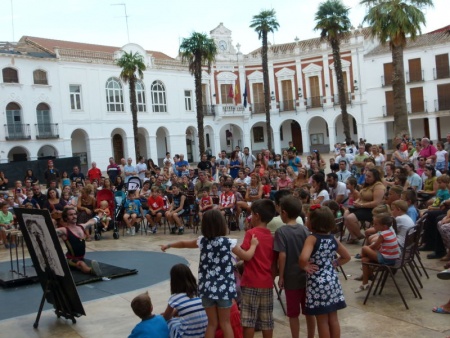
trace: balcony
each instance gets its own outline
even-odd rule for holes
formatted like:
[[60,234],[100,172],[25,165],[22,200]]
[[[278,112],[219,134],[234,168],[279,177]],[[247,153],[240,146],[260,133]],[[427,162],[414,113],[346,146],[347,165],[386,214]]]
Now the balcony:
[[428,113],[428,108],[427,101],[422,101],[423,105],[420,105],[420,102],[414,106],[410,105],[412,104],[408,102],[407,104],[407,108],[408,114],[413,114]]
[[394,107],[392,106],[382,106],[382,112],[384,117],[393,116],[394,116]]
[[28,124],[6,124],[4,125],[5,129],[5,139],[8,140],[27,140],[31,139],[30,130],[30,125]]
[[[340,105],[339,94],[334,94],[333,99],[333,106],[335,106]],[[345,93],[346,102],[347,104],[351,104],[352,100],[352,93]]]
[[448,97],[440,97],[436,100],[434,100],[435,113],[436,112],[446,110],[450,110],[450,98]]
[[406,81],[407,83],[422,82],[424,81],[424,70],[417,70],[419,71],[410,72],[406,72]]
[[59,138],[59,131],[58,124],[53,124],[49,123],[47,124],[35,124],[36,132],[36,139],[54,139]]
[[279,110],[280,112],[289,111],[295,111],[296,103],[296,101],[294,100],[285,100],[279,102]]
[[254,114],[265,114],[265,107],[264,103],[254,103],[252,104],[251,105],[251,113]]
[[312,97],[306,98],[306,108],[314,108],[323,107],[323,96],[316,96]]
[[215,105],[203,105],[203,115],[206,116],[215,116]]
[[433,68],[433,75],[435,80],[439,79],[443,79],[450,78],[450,67],[441,67],[437,69],[435,68]]

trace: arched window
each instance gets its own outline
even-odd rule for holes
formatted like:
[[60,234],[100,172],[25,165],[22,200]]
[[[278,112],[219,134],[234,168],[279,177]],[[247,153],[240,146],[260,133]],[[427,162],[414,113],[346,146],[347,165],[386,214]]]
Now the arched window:
[[107,107],[107,111],[112,112],[120,112],[124,111],[123,98],[122,85],[117,79],[113,78],[109,78],[106,84],[106,93]]
[[13,68],[8,67],[2,69],[3,81],[3,83],[19,83],[17,70]]
[[41,70],[36,70],[33,72],[33,76],[34,84],[41,85],[48,85],[47,74],[45,71]]
[[51,121],[50,108],[47,104],[43,103],[39,103],[37,107],[36,106],[37,124],[37,137],[40,138],[47,138],[52,136],[53,135]]
[[135,86],[136,97],[137,103],[138,112],[146,112],[146,103],[145,92],[145,88],[142,82],[140,81],[136,81]]
[[7,139],[23,139],[25,135],[24,130],[24,126],[21,119],[21,108],[18,104],[14,102],[10,102],[6,107],[7,133],[8,131]]
[[151,88],[152,104],[152,108],[153,112],[167,112],[166,97],[165,88],[162,82],[157,80],[153,82]]

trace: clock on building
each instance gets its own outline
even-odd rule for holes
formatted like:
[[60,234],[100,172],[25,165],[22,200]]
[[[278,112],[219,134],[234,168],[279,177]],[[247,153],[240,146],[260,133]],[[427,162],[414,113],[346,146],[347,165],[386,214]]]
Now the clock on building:
[[223,52],[227,50],[228,48],[227,42],[224,40],[220,40],[218,44],[219,50]]

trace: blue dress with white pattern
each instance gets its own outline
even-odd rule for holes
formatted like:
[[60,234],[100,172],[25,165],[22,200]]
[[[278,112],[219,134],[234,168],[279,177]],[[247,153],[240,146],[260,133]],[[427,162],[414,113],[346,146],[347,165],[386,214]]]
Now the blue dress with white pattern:
[[338,245],[337,241],[333,235],[327,235],[311,234],[316,237],[316,242],[310,258],[310,263],[317,265],[320,269],[312,274],[308,274],[307,278],[306,297],[306,315],[318,315],[330,313],[345,308],[346,305],[341,285],[336,270],[331,263],[336,257],[336,252]]

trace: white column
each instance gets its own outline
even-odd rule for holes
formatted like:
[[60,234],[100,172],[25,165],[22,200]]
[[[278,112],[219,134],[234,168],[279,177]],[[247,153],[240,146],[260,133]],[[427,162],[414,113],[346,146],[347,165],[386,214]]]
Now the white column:
[[273,150],[276,154],[280,154],[281,153],[281,149],[280,134],[279,130],[274,130],[273,133]]
[[429,122],[429,126],[430,140],[435,141],[438,139],[437,124],[437,122],[436,117],[429,117],[428,120]]
[[221,150],[220,139],[220,128],[219,130],[214,132],[214,147],[212,147],[213,149],[213,156],[216,156],[216,158],[218,154]]
[[243,129],[243,143],[241,147],[242,152],[244,147],[249,147],[250,151],[252,146],[251,141],[251,134],[250,125],[248,121],[249,120],[244,120]]
[[310,140],[309,129],[307,128],[301,128],[302,132],[303,153],[304,155],[308,155],[310,152]]
[[330,124],[328,124],[329,138],[329,143],[330,151],[333,151],[334,149],[334,145],[336,142],[335,128],[334,126],[330,126]]
[[171,156],[173,156],[176,154],[180,154],[180,153],[185,155],[185,159],[187,160],[186,151],[187,151],[186,144],[186,134],[184,133],[182,134],[173,134],[168,136],[170,140],[171,150]]
[[[148,149],[150,154],[150,158],[152,158],[156,164],[158,160],[157,146],[156,139],[156,135],[149,135],[148,144]],[[162,158],[163,156],[164,158],[165,154],[160,154]]]
[[325,83],[325,92],[326,106],[332,106],[331,97],[331,90],[329,62],[328,59],[328,54],[325,54],[322,56],[323,60],[323,68]]

